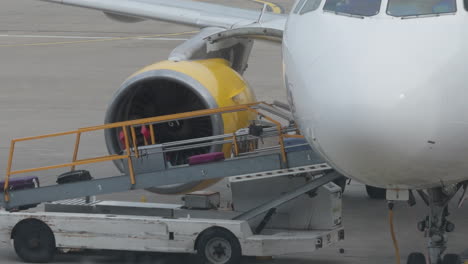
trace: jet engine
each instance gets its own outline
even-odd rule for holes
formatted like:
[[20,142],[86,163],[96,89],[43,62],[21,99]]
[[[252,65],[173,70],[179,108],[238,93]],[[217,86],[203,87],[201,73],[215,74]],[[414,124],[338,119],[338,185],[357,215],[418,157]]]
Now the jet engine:
[[[148,66],[129,77],[115,94],[107,110],[105,121],[109,123],[172,114],[255,102],[255,96],[241,75],[231,68],[228,61],[218,58],[190,61],[165,61]],[[239,112],[184,120],[153,125],[155,133],[156,143],[162,143],[230,133],[247,126],[254,117],[251,113]],[[195,155],[218,151],[224,151],[226,156],[230,156],[231,145],[219,145],[167,153],[166,160],[172,165],[186,164],[189,157]],[[152,188],[150,191],[163,194],[175,194],[199,190],[217,182],[212,180]],[[112,154],[120,153],[124,148],[118,130],[107,130],[105,134],[108,151]],[[137,135],[139,142],[145,137],[144,132],[138,131]],[[123,171],[123,163],[116,162],[118,168]]]

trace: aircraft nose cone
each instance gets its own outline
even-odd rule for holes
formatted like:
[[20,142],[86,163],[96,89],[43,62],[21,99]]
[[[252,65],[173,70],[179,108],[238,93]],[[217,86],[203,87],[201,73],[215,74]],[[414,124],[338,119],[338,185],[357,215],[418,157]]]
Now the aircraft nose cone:
[[367,184],[384,187],[430,186],[441,181],[459,176],[461,167],[466,167],[465,157],[460,157],[460,153],[468,154],[468,113],[468,108],[464,98],[468,95],[465,83],[464,61],[467,57],[458,44],[444,45],[441,41],[428,42],[415,38],[413,42],[402,44],[389,38],[378,40],[357,41],[322,47],[320,55],[312,55],[308,58],[298,58],[301,62],[299,69],[309,68],[301,77],[294,76],[299,82],[288,81],[294,102],[297,118],[304,134],[313,145],[331,165],[346,175],[357,179]]
[[[437,160],[431,156],[440,143],[438,132],[440,124],[438,120],[438,113],[429,107],[430,102],[419,108],[404,102],[399,103],[397,98],[392,106],[387,100],[388,105],[380,104],[376,100],[360,99],[352,98],[352,94],[348,94],[349,102],[345,104],[332,103],[322,107],[318,105],[312,106],[311,110],[317,113],[315,120],[309,131],[312,142],[330,163],[345,174],[373,185],[380,186],[390,182],[397,186],[406,182],[414,176],[420,173],[420,169],[427,165],[427,159],[431,160],[429,167]],[[410,175],[413,171],[415,175]]]

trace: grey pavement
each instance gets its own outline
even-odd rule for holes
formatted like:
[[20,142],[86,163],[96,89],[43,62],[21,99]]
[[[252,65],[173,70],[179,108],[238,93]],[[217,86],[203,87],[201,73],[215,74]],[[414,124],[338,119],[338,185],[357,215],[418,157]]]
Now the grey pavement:
[[[84,126],[97,125],[102,123],[106,106],[114,93],[125,78],[143,66],[166,59],[171,50],[191,35],[192,28],[167,23],[150,21],[134,24],[124,24],[112,21],[99,12],[55,5],[31,0],[2,0],[0,4],[0,172],[5,169],[10,139],[20,137],[74,129]],[[279,257],[269,260],[244,259],[243,263],[289,263],[294,264],[313,263],[318,264],[343,263],[376,263],[389,264],[395,262],[388,224],[386,202],[367,199],[364,186],[358,183],[352,183],[344,195],[344,210],[343,215],[346,232],[346,240],[331,248],[321,250],[313,254],[300,254]],[[281,45],[258,41],[255,45],[246,77],[261,101],[285,100],[285,92],[282,86],[281,67]],[[403,260],[411,251],[424,251],[425,239],[416,229],[416,223],[426,215],[426,209],[420,201],[416,207],[410,208],[405,204],[398,204],[396,210],[396,228]],[[58,146],[46,141],[31,145],[19,145],[15,161],[15,168],[29,167],[69,160],[74,140],[66,137]],[[184,263],[190,261],[178,256],[135,256],[131,254],[113,254],[104,256],[72,255],[57,256],[56,263]],[[450,252],[461,252],[468,247],[466,236],[468,232],[468,210],[463,208],[454,211],[450,218],[457,226],[456,232],[450,235]],[[166,202],[179,202],[180,196],[157,196],[142,190],[99,197],[105,199],[137,201],[144,195],[149,201]],[[106,154],[102,135],[98,134],[83,139],[82,154]],[[0,248],[0,263],[20,263],[12,248]],[[230,5],[259,9],[262,5],[245,0],[215,1]],[[134,37],[153,35],[152,39],[131,39],[106,41],[95,40],[110,37]],[[116,171],[111,163],[94,169],[98,172]],[[292,5],[292,1],[276,1],[287,9]],[[216,190],[225,190],[225,181],[212,188]]]

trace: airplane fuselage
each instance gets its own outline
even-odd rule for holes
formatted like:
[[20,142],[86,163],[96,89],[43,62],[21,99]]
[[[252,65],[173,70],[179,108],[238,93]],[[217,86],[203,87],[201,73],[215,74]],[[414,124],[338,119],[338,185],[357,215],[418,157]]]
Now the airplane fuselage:
[[[468,72],[466,65],[468,58],[468,14],[462,0],[456,2],[456,12],[399,17],[390,15],[387,1],[382,1],[378,14],[370,16],[360,16],[324,11],[324,0],[316,10],[302,14],[292,12],[287,23],[283,43],[283,56],[285,80],[289,101],[300,129],[310,144],[336,169],[345,175],[369,185],[387,188],[427,188],[468,180]],[[441,10],[439,5],[432,10]]]

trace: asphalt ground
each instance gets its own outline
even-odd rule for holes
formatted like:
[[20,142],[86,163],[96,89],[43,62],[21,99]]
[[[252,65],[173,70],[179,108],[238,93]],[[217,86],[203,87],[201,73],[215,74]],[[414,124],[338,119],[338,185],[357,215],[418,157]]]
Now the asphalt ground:
[[[99,12],[50,4],[32,0],[2,0],[0,4],[0,171],[5,169],[10,139],[14,138],[75,129],[79,127],[102,124],[106,106],[114,93],[125,78],[143,66],[166,59],[171,50],[193,34],[195,29],[167,23],[150,21],[134,24],[124,24],[112,21]],[[388,224],[386,202],[367,199],[363,185],[355,182],[348,187],[344,197],[343,219],[346,230],[346,240],[330,248],[311,254],[298,254],[273,258],[268,260],[244,259],[243,263],[279,263],[283,264],[380,263],[385,264],[395,263],[394,254]],[[282,86],[281,69],[281,47],[277,44],[257,42],[251,57],[248,72],[244,75],[261,101],[285,100],[285,92]],[[395,222],[403,264],[406,256],[413,251],[424,251],[426,241],[422,234],[416,230],[416,223],[426,215],[427,208],[418,199],[418,204],[411,208],[405,204],[397,204]],[[32,145],[19,145],[14,167],[27,167],[68,158],[73,140],[64,139],[59,148],[47,141]],[[189,261],[179,256],[165,255],[150,256],[127,254],[103,255],[59,255],[54,263],[184,263]],[[449,252],[460,253],[467,248],[468,212],[466,208],[453,211],[449,219],[457,225],[456,231],[450,234]],[[99,197],[105,199],[139,201],[143,195],[149,202],[178,202],[180,197],[157,196],[142,190]],[[83,154],[106,153],[101,134],[83,141]],[[0,248],[0,263],[20,263],[12,248]],[[261,9],[262,4],[244,0],[216,1],[216,2],[240,7]],[[95,171],[110,173],[115,171],[113,164],[106,164]],[[274,2],[285,10],[289,10],[293,2],[284,0]],[[225,191],[225,183],[221,182],[211,189]]]

